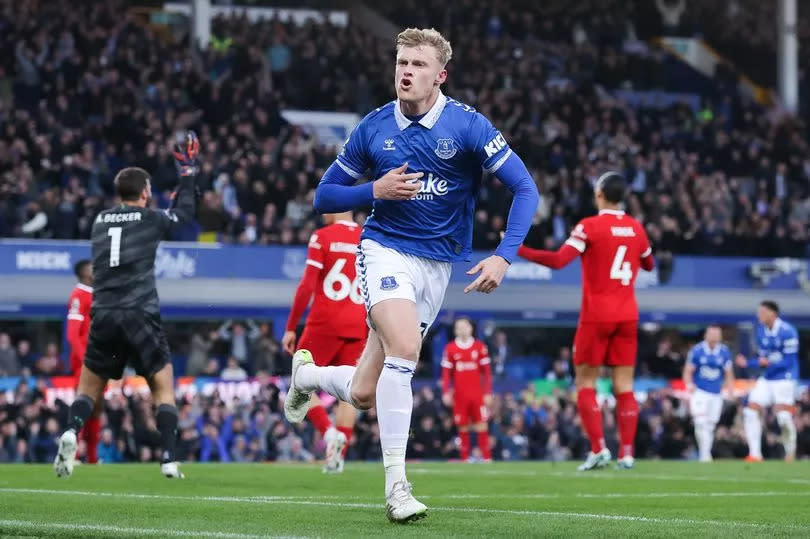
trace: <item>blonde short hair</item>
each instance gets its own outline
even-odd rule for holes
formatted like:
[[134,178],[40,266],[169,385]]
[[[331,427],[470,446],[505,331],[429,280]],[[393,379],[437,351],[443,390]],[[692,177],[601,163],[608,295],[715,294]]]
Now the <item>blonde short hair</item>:
[[430,45],[436,49],[439,62],[444,67],[449,62],[452,57],[452,48],[449,41],[443,37],[441,33],[433,28],[426,29],[408,28],[398,34],[396,41],[396,47],[398,51],[402,47],[417,47],[423,45]]

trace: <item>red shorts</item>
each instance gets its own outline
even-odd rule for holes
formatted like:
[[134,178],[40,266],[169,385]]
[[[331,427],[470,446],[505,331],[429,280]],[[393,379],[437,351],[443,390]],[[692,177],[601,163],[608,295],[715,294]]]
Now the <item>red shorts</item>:
[[453,412],[454,421],[457,426],[465,426],[472,424],[485,422],[488,418],[486,407],[483,404],[483,395],[479,394],[470,395],[460,394],[454,395]]
[[637,348],[637,333],[638,321],[624,321],[622,322],[590,322],[580,323],[577,329],[574,342],[574,365],[580,365],[584,364],[596,367],[603,366],[634,366],[636,362]]
[[355,366],[363,351],[367,339],[349,339],[317,333],[305,329],[298,344],[298,349],[307,349],[312,353],[314,361],[317,366],[339,366],[344,365]]

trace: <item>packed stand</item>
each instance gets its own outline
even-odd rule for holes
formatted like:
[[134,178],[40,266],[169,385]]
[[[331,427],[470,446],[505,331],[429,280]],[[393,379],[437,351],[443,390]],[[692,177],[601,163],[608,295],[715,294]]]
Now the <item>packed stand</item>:
[[[208,462],[312,461],[323,457],[326,444],[308,422],[292,426],[284,421],[279,387],[267,380],[258,395],[248,402],[223,402],[218,395],[189,397],[180,403],[178,455],[181,460]],[[590,446],[582,433],[576,411],[576,400],[572,392],[557,389],[552,395],[538,395],[532,387],[521,391],[495,395],[491,408],[489,443],[495,460],[565,460],[582,458]],[[54,406],[48,406],[44,396],[44,382],[33,388],[21,383],[10,402],[5,393],[0,393],[0,462],[51,462],[55,455],[58,437],[64,428],[67,417],[67,406],[59,399]],[[151,410],[153,405],[149,396],[137,394],[127,397],[119,393],[106,401],[99,455],[102,462],[143,462],[159,460],[160,440]],[[642,405],[636,446],[639,457],[679,459],[696,458],[692,428],[685,403],[667,391],[654,391]],[[458,459],[458,441],[450,409],[445,407],[434,387],[426,386],[415,393],[409,456],[424,459]],[[715,453],[716,458],[740,458],[748,452],[742,428],[741,405],[727,402],[716,436]],[[373,410],[360,415],[348,453],[348,460],[376,460],[380,458],[379,430]],[[796,419],[798,433],[798,458],[810,458],[810,395],[806,391],[798,404]],[[782,458],[778,424],[770,411],[767,417],[763,448],[767,458]],[[611,404],[605,411],[605,431],[608,447],[614,452],[617,441],[613,409]],[[474,448],[472,458],[480,457],[480,451]]]
[[[286,125],[279,112],[287,107],[362,112],[391,99],[392,42],[379,40],[363,29],[265,21],[254,24],[240,17],[214,20],[211,46],[191,55],[187,41],[170,44],[136,23],[120,2],[53,2],[42,4],[1,0],[0,47],[13,53],[0,59],[0,236],[87,238],[95,213],[112,202],[112,177],[124,165],[140,165],[154,174],[155,203],[164,204],[175,182],[170,150],[175,134],[190,126],[199,130],[205,157],[198,225],[182,232],[180,238],[255,244],[304,244],[318,221],[311,208],[314,187],[336,153],[301,129]],[[715,80],[699,109],[678,101],[665,108],[631,105],[610,96],[615,89],[652,90],[670,88],[666,55],[639,42],[634,4],[605,0],[582,2],[432,2],[402,2],[389,17],[399,25],[435,26],[445,32],[455,46],[445,93],[473,105],[490,117],[531,170],[542,194],[528,243],[552,247],[561,243],[577,220],[593,212],[591,182],[609,167],[624,171],[633,186],[627,209],[646,222],[660,259],[672,253],[727,255],[806,255],[810,214],[810,162],[804,125],[767,114],[737,94],[735,85]],[[491,176],[483,181],[475,223],[475,248],[490,249],[498,243],[509,207],[509,192]]]
[[[174,366],[176,374],[184,376],[218,378],[231,381],[239,381],[262,373],[266,375],[289,374],[289,358],[283,355],[279,343],[274,337],[272,323],[243,320],[227,320],[219,324],[204,324],[166,323],[166,333],[170,348],[175,353]],[[59,345],[61,326],[57,323],[35,324],[17,323],[0,330],[0,377],[33,376],[53,376],[72,375]]]

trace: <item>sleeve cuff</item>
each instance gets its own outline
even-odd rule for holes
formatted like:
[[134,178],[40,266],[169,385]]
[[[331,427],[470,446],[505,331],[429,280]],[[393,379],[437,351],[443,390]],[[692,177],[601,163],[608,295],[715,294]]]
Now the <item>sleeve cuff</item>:
[[571,246],[577,250],[581,253],[584,253],[586,249],[586,245],[585,242],[579,239],[572,237],[566,240],[565,244]]

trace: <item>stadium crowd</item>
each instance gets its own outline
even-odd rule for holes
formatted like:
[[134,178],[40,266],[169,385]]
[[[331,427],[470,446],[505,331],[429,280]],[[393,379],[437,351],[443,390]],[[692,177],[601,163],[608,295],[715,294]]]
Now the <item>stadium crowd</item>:
[[[170,150],[176,134],[189,126],[198,129],[204,150],[203,193],[196,227],[183,232],[182,238],[253,244],[304,244],[318,221],[311,208],[313,189],[338,148],[325,146],[304,129],[286,124],[280,112],[288,107],[364,113],[391,98],[392,45],[351,24],[345,28],[266,20],[255,24],[240,16],[215,19],[209,48],[191,54],[187,39],[173,43],[138,23],[121,0],[102,3],[60,1],[41,3],[0,0],[0,46],[11,53],[0,58],[0,236],[87,238],[94,214],[112,202],[112,177],[122,166],[139,165],[153,173],[155,204],[163,204],[176,182]],[[564,2],[492,2],[429,2],[430,8],[408,9],[414,2],[400,2],[392,21],[440,27],[456,46],[445,93],[472,105],[491,118],[531,169],[542,195],[528,244],[558,246],[578,219],[593,212],[590,183],[607,167],[623,170],[633,186],[627,209],[645,222],[661,259],[669,253],[803,256],[807,251],[810,210],[810,161],[804,124],[768,113],[737,93],[735,81],[719,76],[708,82],[699,107],[676,100],[666,108],[642,99],[634,107],[610,93],[617,89],[660,90],[673,87],[666,54],[638,41],[633,11],[612,0],[591,0],[572,6]],[[488,249],[497,244],[509,205],[509,192],[491,176],[483,180],[475,223],[475,248]]]
[[[309,423],[291,426],[284,421],[279,388],[266,376],[259,394],[249,401],[224,402],[217,394],[205,397],[198,394],[179,403],[178,454],[181,460],[211,462],[310,461],[323,457],[325,443]],[[582,433],[576,411],[576,397],[568,390],[556,390],[553,395],[538,395],[532,386],[521,391],[500,393],[494,396],[489,423],[490,443],[495,460],[564,460],[582,458],[590,447]],[[0,391],[0,462],[52,462],[67,415],[67,406],[58,399],[53,407],[46,404],[44,383],[31,389],[27,384],[19,384],[11,401]],[[99,455],[102,462],[158,461],[160,440],[154,421],[150,397],[137,394],[128,397],[118,393],[106,401]],[[641,406],[639,429],[636,441],[637,457],[679,459],[696,458],[694,439],[685,401],[668,390],[650,392]],[[458,459],[458,441],[450,410],[443,403],[434,387],[426,384],[415,395],[409,456],[416,459]],[[737,458],[745,456],[747,449],[742,429],[741,406],[728,402],[718,428],[714,451],[717,458]],[[349,460],[378,460],[380,456],[379,432],[375,416],[372,410],[360,415],[348,454]],[[806,392],[797,404],[798,458],[810,458],[810,393]],[[763,447],[767,458],[782,458],[779,429],[774,417],[768,414]],[[605,432],[608,446],[615,452],[617,443],[614,413],[611,404],[605,409]],[[472,457],[480,457],[480,452],[474,449]]]

